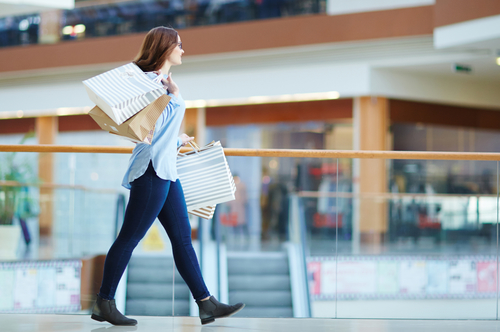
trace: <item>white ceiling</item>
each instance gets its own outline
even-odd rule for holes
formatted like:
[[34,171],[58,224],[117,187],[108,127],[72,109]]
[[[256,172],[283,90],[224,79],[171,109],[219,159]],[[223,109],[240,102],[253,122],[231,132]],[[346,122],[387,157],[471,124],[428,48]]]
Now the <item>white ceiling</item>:
[[61,9],[70,9],[74,8],[75,0],[0,0],[0,18],[10,16],[25,15],[32,14],[48,10]]

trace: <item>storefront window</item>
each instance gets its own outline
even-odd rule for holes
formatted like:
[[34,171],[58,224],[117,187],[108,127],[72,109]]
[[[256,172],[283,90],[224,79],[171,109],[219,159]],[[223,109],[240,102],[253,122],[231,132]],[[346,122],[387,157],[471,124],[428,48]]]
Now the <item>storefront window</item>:
[[[218,207],[216,212],[227,238],[227,244],[236,248],[256,248],[272,250],[288,239],[289,194],[305,191],[318,193],[336,191],[337,161],[328,159],[298,158],[229,157],[228,161],[237,184],[237,195],[235,201]],[[348,122],[308,122],[306,123],[291,123],[213,127],[207,129],[207,141],[220,140],[225,148],[268,148],[291,149],[352,149],[352,125]],[[332,210],[332,198],[305,198],[308,227],[313,237],[329,239],[335,234],[336,211]],[[344,191],[351,191],[351,160],[341,160],[338,166],[338,175]],[[339,219],[342,218],[343,236],[350,239],[350,224],[351,212],[350,199],[342,199]]]
[[[491,243],[496,234],[493,230],[497,221],[496,214],[497,172],[496,163],[484,161],[395,160],[391,161],[389,191],[395,194],[401,193],[414,194],[413,196],[392,200],[389,205],[390,241],[414,243],[426,242],[428,248],[436,248],[446,241],[448,249],[458,244],[469,246],[481,252],[483,247],[486,251],[491,249],[487,244]],[[465,128],[433,126],[417,124],[393,124],[394,150],[479,152],[500,152],[500,132]]]

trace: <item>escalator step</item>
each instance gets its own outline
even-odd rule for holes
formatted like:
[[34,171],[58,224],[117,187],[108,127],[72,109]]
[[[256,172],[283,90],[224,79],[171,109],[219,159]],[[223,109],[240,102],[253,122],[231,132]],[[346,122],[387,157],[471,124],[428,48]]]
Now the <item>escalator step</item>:
[[231,303],[244,302],[247,306],[272,307],[292,307],[292,297],[290,291],[233,291],[229,290],[229,302]]
[[257,276],[253,275],[230,275],[228,278],[229,289],[234,291],[239,290],[281,290],[290,291],[291,287],[290,282],[290,277],[287,275],[261,275]]
[[[127,299],[139,299],[143,300],[148,299],[157,299],[172,300],[172,283],[144,283],[128,282],[127,287]],[[175,284],[175,299],[189,300],[190,296],[190,292],[188,287],[184,284]]]
[[[155,316],[172,316],[172,301],[166,300],[127,300],[126,309],[126,315],[132,315]],[[189,316],[190,305],[189,301],[177,300],[175,302],[175,316]]]

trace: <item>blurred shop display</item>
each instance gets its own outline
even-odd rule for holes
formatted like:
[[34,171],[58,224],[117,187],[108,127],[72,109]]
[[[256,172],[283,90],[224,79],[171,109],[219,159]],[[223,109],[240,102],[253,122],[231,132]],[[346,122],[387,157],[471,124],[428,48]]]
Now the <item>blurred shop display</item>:
[[[221,205],[215,217],[222,226],[224,237],[228,239],[229,249],[250,247],[257,237],[261,248],[276,249],[279,244],[288,241],[289,233],[288,226],[291,206],[290,195],[298,192],[331,193],[337,190],[348,192],[352,191],[351,160],[343,160],[338,163],[329,159],[301,158],[278,158],[268,157],[247,159],[243,157],[235,158],[229,157],[228,162],[232,170],[239,175],[238,179],[245,187],[245,194],[231,205],[227,204]],[[347,141],[339,138],[344,136],[351,137],[352,125],[343,123],[326,123],[313,121],[301,123],[282,123],[275,125],[263,125],[212,127],[207,128],[207,138],[225,137],[224,144],[230,148],[246,147],[250,143],[260,145],[254,148],[286,148],[300,149],[349,148]],[[319,198],[315,197],[300,198],[304,201],[306,226],[313,239],[323,239],[328,241],[335,237],[337,218],[339,218],[339,234],[342,239],[350,239],[352,226],[352,197],[339,198],[337,203],[334,198],[326,196]],[[340,184],[337,185],[337,176]]]
[[35,14],[31,15],[27,15],[11,17],[0,18],[0,47],[33,44],[38,43],[39,27],[41,20],[39,15]]
[[[490,247],[496,240],[496,163],[476,161],[470,162],[410,160],[393,160],[388,163],[388,180],[386,193],[362,198],[387,201],[387,230],[381,245],[391,252],[412,252],[431,253],[437,250],[444,250],[448,253],[462,253],[473,248],[474,254],[491,254]],[[260,244],[267,249],[288,240],[288,224],[291,195],[298,194],[302,205],[305,225],[314,256],[331,253],[331,244],[338,236],[340,252],[350,252],[354,234],[353,217],[357,197],[353,192],[352,159],[272,158],[267,157],[253,160],[228,158],[231,168],[240,175],[247,187],[246,207],[244,213],[222,205],[217,217],[227,234],[237,234],[242,240],[235,241],[235,247],[241,248],[243,243],[258,232]],[[311,149],[351,149],[352,124],[314,121],[305,123],[285,123],[241,126],[209,127],[207,132],[209,137],[222,137],[230,148],[245,147],[250,142],[257,142],[255,148]],[[428,134],[417,125],[393,124],[395,150],[411,150],[424,151],[430,146],[426,139],[434,141],[435,149],[446,151],[460,150],[460,146],[453,146],[460,135],[471,138],[471,142],[464,142],[470,148],[475,141],[474,149],[497,150],[492,141],[500,141],[498,133],[477,131],[464,134],[461,128],[428,127]],[[446,137],[447,146],[437,137]],[[245,220],[245,227],[240,226],[240,220]]]
[[40,261],[18,262],[0,262],[0,313],[45,313],[68,312],[77,312],[81,309],[80,300],[81,274],[82,262],[78,260],[69,260],[67,261]]
[[[389,201],[389,241],[397,243],[417,243],[426,240],[431,248],[441,243],[466,243],[472,240],[484,246],[496,241],[497,203],[497,163],[481,161],[456,161],[393,160],[390,167],[388,189],[393,198]],[[394,150],[435,151],[457,151],[472,152],[497,151],[500,147],[498,143],[499,134],[495,131],[415,124],[396,123],[391,126],[394,134]]]
[[[144,0],[142,1],[125,1],[99,5],[85,4],[85,1],[80,1],[75,9],[20,16],[0,18],[0,47],[41,43],[52,43],[62,40],[75,40],[84,38],[119,35],[148,31],[157,26],[166,26],[180,29],[195,26],[216,24],[319,13],[324,13],[326,9],[326,0],[192,0],[188,1],[176,0]],[[59,31],[58,37],[55,32]]]
[[308,257],[308,272],[310,293],[313,300],[323,301],[334,300],[361,300],[428,299],[453,299],[496,298],[497,265],[496,256],[427,256],[341,256],[336,262],[334,257]]

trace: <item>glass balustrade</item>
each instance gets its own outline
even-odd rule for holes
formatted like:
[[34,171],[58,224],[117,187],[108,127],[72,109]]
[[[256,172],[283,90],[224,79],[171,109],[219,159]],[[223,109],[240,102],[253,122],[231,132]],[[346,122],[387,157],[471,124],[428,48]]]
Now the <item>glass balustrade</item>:
[[[213,220],[191,217],[193,241],[206,282],[213,295],[226,302],[245,302],[248,306],[237,315],[243,317],[282,317],[424,319],[497,319],[498,301],[498,161],[461,161],[252,157],[232,156],[227,159],[236,182],[235,200],[217,206]],[[17,152],[12,160],[12,153],[1,153],[0,203],[2,207],[2,223],[18,226],[17,240],[12,253],[7,257],[6,240],[1,240],[0,285],[16,287],[17,280],[40,286],[52,272],[59,276],[73,298],[59,305],[40,291],[34,305],[14,300],[28,293],[21,291],[0,302],[1,312],[87,312],[99,284],[103,260],[119,229],[128,197],[128,191],[119,186],[129,156],[124,154],[80,153],[51,153],[54,169],[52,183],[41,181],[38,166],[48,154]],[[175,272],[169,240],[159,223],[155,223],[135,251],[117,294],[117,300],[122,309],[129,315],[197,315],[197,308],[179,274]],[[48,271],[52,263],[55,272]]]
[[[227,281],[227,296],[230,301],[249,301],[248,309],[238,315],[253,317],[305,317],[411,319],[497,319],[497,264],[498,166],[496,161],[457,161],[403,160],[262,158],[260,165],[279,165],[275,173],[252,164],[253,169],[262,169],[262,180],[251,183],[258,191],[247,190],[248,174],[243,170],[249,167],[251,157],[232,157],[229,163],[233,171],[241,174],[236,180],[244,190],[239,200],[218,206],[214,220],[215,228],[211,238],[218,241],[228,267],[220,269],[222,283]],[[377,168],[389,171],[379,179],[370,178],[370,172]],[[302,274],[300,265],[307,267]]]

